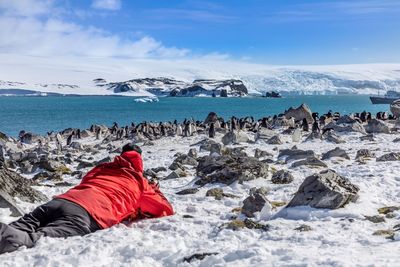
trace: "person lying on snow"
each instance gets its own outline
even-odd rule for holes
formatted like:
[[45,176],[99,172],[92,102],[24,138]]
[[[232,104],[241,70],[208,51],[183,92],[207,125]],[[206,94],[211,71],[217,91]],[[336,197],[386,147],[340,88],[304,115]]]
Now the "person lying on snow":
[[125,220],[132,221],[145,218],[155,218],[174,214],[172,206],[159,190],[158,185],[148,181],[143,176],[143,165],[140,148],[132,144],[128,144],[123,147],[123,151],[120,156],[116,156],[113,162],[100,164],[89,172],[82,180],[80,184],[63,194],[56,196],[49,202],[38,207],[30,213],[25,215],[18,220],[8,225],[0,222],[0,253],[16,251],[20,246],[33,247],[40,236],[59,237],[82,236],[103,229],[108,228]]

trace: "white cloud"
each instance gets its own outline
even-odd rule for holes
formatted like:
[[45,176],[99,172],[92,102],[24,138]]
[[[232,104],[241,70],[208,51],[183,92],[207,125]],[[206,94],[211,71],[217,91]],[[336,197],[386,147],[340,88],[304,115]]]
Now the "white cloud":
[[[0,53],[7,53],[42,56],[72,56],[95,57],[115,57],[138,58],[159,58],[184,57],[190,52],[186,49],[180,49],[173,47],[166,47],[160,42],[149,36],[145,36],[140,38],[122,38],[118,35],[107,32],[101,29],[89,26],[85,26],[72,22],[67,21],[60,16],[54,17],[53,15],[55,11],[60,10],[58,6],[53,5],[53,1],[49,0],[28,0],[12,1],[0,0]],[[111,8],[111,1],[108,1]]]
[[92,5],[92,7],[98,9],[115,10],[119,10],[121,7],[121,0],[93,0]]

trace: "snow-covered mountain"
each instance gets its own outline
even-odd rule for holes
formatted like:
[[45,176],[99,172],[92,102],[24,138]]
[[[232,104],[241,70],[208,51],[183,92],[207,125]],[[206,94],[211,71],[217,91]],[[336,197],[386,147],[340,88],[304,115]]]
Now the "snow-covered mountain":
[[88,58],[84,60],[76,58],[45,58],[16,55],[10,55],[0,54],[0,89],[23,89],[49,93],[89,95],[110,95],[115,94],[126,95],[147,96],[155,94],[181,96],[210,95],[214,92],[217,96],[226,91],[229,96],[250,95],[260,95],[270,91],[278,91],[284,94],[374,94],[390,90],[400,90],[400,64],[374,64],[323,66],[277,66],[254,64],[238,61],[195,59],[187,60],[116,59],[104,58]]

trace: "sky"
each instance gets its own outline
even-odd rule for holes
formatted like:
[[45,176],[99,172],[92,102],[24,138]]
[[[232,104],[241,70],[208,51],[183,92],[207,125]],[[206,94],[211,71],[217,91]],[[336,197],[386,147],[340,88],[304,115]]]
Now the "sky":
[[172,59],[196,59],[231,60],[276,65],[317,65],[379,63],[400,63],[400,0],[328,0],[324,1],[302,0],[137,0],[0,0],[0,53],[7,54],[30,55],[41,57],[64,56],[78,57]]

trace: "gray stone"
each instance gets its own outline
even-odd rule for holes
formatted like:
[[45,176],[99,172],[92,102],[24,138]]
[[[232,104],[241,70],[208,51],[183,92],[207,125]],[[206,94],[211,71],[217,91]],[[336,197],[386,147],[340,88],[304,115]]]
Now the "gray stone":
[[390,152],[392,153],[385,154],[375,160],[378,162],[395,161],[399,161],[400,159],[400,153]]
[[309,124],[313,122],[312,113],[310,109],[306,104],[302,104],[302,105],[295,109],[291,107],[291,108],[284,113],[285,117],[289,119],[290,118],[294,118],[295,121],[301,121],[305,118]]
[[166,180],[170,179],[174,179],[184,177],[188,176],[187,175],[187,173],[183,170],[178,168],[178,169],[175,170],[170,173],[165,179]]
[[183,154],[179,156],[174,160],[175,163],[179,163],[183,165],[185,165],[194,166],[194,168],[198,164],[196,159],[188,155]]
[[366,132],[369,133],[384,133],[388,134],[390,133],[390,129],[389,128],[383,121],[375,119],[371,119],[365,127]]
[[322,138],[322,137],[321,133],[317,132],[311,132],[307,137],[305,140],[306,142],[308,141],[317,140],[321,140]]
[[346,151],[338,147],[337,147],[334,149],[329,151],[324,154],[323,154],[321,159],[324,160],[329,159],[333,157],[337,157],[344,158],[349,160],[350,158]]
[[393,101],[390,105],[390,110],[395,117],[399,118],[400,116],[400,100],[397,100]]
[[374,135],[373,134],[369,134],[367,135],[361,136],[360,139],[362,141],[375,141]]
[[283,142],[280,137],[279,135],[276,135],[267,140],[267,144],[271,144],[278,145],[283,144]]
[[83,146],[80,142],[74,141],[72,142],[71,142],[70,146],[72,149],[79,150],[83,150],[84,148]]
[[359,188],[353,184],[347,179],[339,175],[332,170],[326,170],[316,174],[312,175],[306,178],[291,201],[286,207],[303,206],[309,206],[314,208],[335,209],[341,208],[350,202],[357,200]]
[[288,171],[286,170],[279,170],[273,174],[271,179],[272,183],[277,184],[287,184],[291,183],[294,179],[293,175]]
[[214,189],[210,189],[206,192],[206,196],[210,196],[215,198],[216,200],[220,200],[224,197],[236,198],[238,196],[232,195],[234,194],[225,193],[222,189],[218,188],[212,188]]
[[256,134],[255,135],[255,141],[260,140],[268,140],[277,135],[278,134],[274,131],[266,128],[259,128]]
[[218,143],[214,143],[216,144],[212,144],[209,151],[210,151],[210,155],[214,154],[221,155],[221,153],[222,145]]
[[266,151],[261,150],[257,148],[255,149],[255,153],[254,157],[257,158],[270,157],[274,156],[272,154]]
[[169,167],[170,168],[168,169],[173,171],[178,169],[185,170],[185,168],[181,163],[177,162],[173,162]]
[[312,229],[311,227],[305,224],[303,224],[298,227],[294,229],[294,230],[302,232],[311,231]]
[[195,159],[196,157],[197,159],[198,153],[197,155],[197,150],[195,148],[191,148],[190,150],[189,148],[188,156]]
[[260,212],[264,206],[268,201],[268,200],[265,195],[260,193],[261,192],[252,192],[243,202],[242,213],[249,217],[254,217],[254,213],[256,212]]
[[331,121],[333,122],[328,123],[323,129],[323,130],[332,129],[336,132],[359,132],[363,134],[366,134],[365,127],[364,129],[363,125],[356,121],[356,122],[349,124],[336,124],[338,123]]
[[5,168],[1,168],[0,171],[0,208],[10,208],[13,216],[20,216],[23,214],[13,199],[17,197],[22,201],[31,202],[29,203],[46,201],[47,197],[38,191],[30,187],[30,181],[22,177],[16,173]]
[[333,132],[331,131],[328,132],[328,133],[323,136],[324,137],[326,141],[337,144],[345,143],[345,141]]
[[385,222],[385,217],[384,217],[380,215],[376,215],[372,216],[364,216],[366,220],[367,220],[374,223],[380,223]]
[[249,141],[249,137],[248,136],[245,132],[241,131],[230,131],[222,137],[222,142],[224,145],[235,144],[243,142],[247,142]]
[[291,148],[293,149],[286,149],[280,150],[278,157],[279,158],[286,157],[286,163],[293,160],[305,159],[306,158],[315,156],[315,152],[311,150],[303,150],[295,149]]
[[183,195],[194,194],[196,193],[200,190],[197,188],[187,188],[189,189],[184,189],[178,192],[175,193],[179,195]]
[[293,168],[301,166],[319,167],[327,167],[327,165],[322,161],[315,157],[310,157],[308,158],[294,162],[291,166]]
[[268,165],[255,158],[249,157],[234,157],[225,155],[216,157],[208,156],[199,158],[199,164],[196,170],[197,174],[200,178],[195,184],[202,185],[209,183],[219,183],[230,184],[236,181],[241,182],[268,176]]

